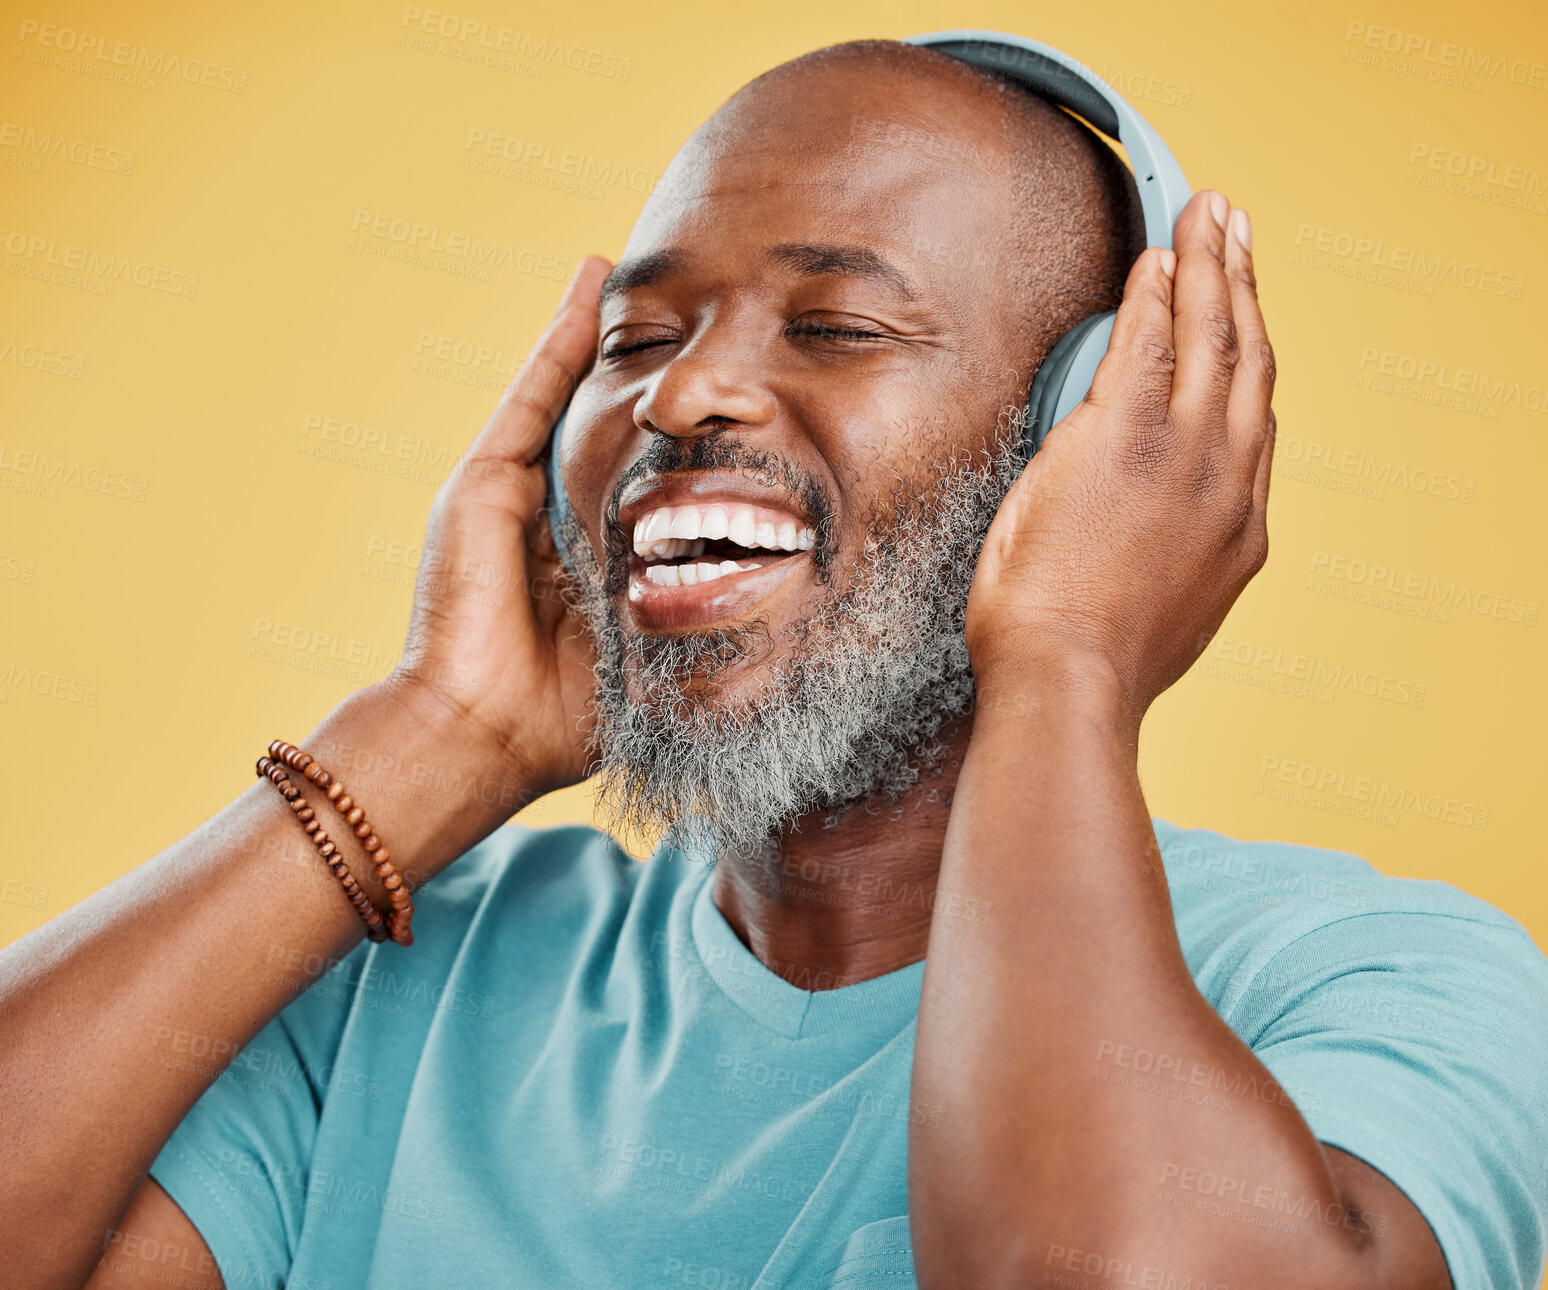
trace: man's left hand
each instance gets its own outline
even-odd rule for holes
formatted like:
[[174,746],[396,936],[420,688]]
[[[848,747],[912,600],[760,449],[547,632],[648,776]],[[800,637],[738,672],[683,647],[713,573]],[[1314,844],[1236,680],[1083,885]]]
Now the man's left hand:
[[1266,511],[1275,423],[1271,405],[1276,366],[1258,303],[1252,263],[1250,222],[1221,194],[1206,190],[1194,195],[1175,226],[1174,251],[1151,247],[1139,258],[1128,277],[1110,343],[1087,397],[1055,428],[1000,507],[980,557],[967,609],[966,635],[980,689],[1052,664],[1094,665],[1116,677],[1135,728],[1152,701],[1190,667],[1267,554]]

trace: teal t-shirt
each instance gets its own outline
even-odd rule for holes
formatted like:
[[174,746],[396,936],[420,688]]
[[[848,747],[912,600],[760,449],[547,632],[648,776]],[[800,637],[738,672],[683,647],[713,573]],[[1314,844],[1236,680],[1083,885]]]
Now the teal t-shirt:
[[[911,1059],[923,963],[841,989],[803,989],[771,973],[741,944],[710,898],[709,869],[668,850],[640,865],[595,830],[501,828],[420,893],[412,949],[363,944],[334,967],[280,944],[269,950],[274,972],[314,972],[318,981],[263,1029],[190,1111],[149,1171],[201,1231],[228,1285],[338,1290],[354,1287],[708,1290],[907,1290],[914,1286],[905,1181],[908,1131],[941,1111],[910,1099]],[[1439,1237],[1457,1290],[1536,1290],[1542,1272],[1548,1199],[1548,964],[1522,928],[1498,910],[1443,883],[1386,878],[1352,855],[1286,844],[1246,843],[1157,821],[1182,945],[1199,989],[1271,1072],[1281,1088],[1235,1085],[1161,1055],[1113,1047],[1092,1055],[1093,1074],[1167,1097],[1232,1101],[1290,1095],[1319,1139],[1369,1161],[1407,1193]],[[196,1037],[172,1038],[168,1059],[197,1060]],[[857,887],[844,898],[879,903],[908,896]],[[1264,1211],[1276,1225],[1325,1221],[1314,1214]]]

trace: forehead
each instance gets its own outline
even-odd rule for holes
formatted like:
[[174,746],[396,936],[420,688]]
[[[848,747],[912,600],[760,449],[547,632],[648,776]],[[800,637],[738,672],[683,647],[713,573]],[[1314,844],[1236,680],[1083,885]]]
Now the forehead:
[[[622,258],[624,282],[630,263],[676,254],[679,265],[751,272],[764,267],[802,272],[810,269],[784,248],[819,246],[873,251],[923,294],[962,288],[963,263],[983,265],[998,255],[963,257],[963,248],[999,247],[1009,226],[1012,179],[997,108],[949,85],[943,87],[898,76],[828,71],[756,88],[722,108],[677,154],[635,224]],[[858,274],[883,286],[885,274]]]

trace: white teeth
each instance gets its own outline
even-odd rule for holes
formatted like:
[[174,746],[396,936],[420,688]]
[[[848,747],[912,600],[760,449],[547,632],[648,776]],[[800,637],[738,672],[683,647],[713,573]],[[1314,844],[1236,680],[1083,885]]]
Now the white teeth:
[[761,566],[750,561],[744,564],[728,559],[717,563],[707,561],[694,563],[646,565],[644,571],[646,580],[657,586],[694,586],[734,574],[756,571]]
[[728,539],[741,546],[749,547],[754,544],[757,526],[753,510],[750,506],[741,506],[731,515],[728,526]]
[[671,511],[663,509],[652,512],[647,518],[644,531],[636,540],[637,549],[642,545],[649,545],[668,537],[671,519]]
[[691,505],[659,508],[639,518],[634,525],[633,546],[636,554],[647,559],[679,559],[703,554],[706,541],[726,539],[742,547],[789,551],[811,550],[816,544],[813,528],[801,526],[793,519],[759,521],[753,507],[749,505],[730,507],[719,503],[703,508]]
[[696,556],[704,551],[704,542],[691,542],[683,537],[664,537],[658,542],[654,542],[643,551],[638,552],[644,556],[654,556],[662,561],[673,561],[680,556]]
[[655,542],[643,549],[637,548],[637,553],[663,559],[673,559],[688,555],[702,555],[704,544],[702,540],[694,539],[665,538]]
[[725,508],[717,505],[709,508],[703,515],[700,536],[706,539],[725,539],[729,531],[729,520]]
[[662,564],[646,566],[644,572],[647,580],[658,586],[693,586],[732,574],[751,571],[759,567],[751,564],[745,567],[733,560],[724,560],[717,564],[710,562],[688,563],[677,565]]
[[679,508],[673,513],[668,536],[679,539],[692,539],[700,537],[700,514],[697,507],[685,506]]

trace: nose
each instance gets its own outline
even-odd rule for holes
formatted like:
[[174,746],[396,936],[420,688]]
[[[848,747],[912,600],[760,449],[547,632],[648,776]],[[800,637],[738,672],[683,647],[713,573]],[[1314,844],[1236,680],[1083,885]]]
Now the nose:
[[762,379],[768,367],[749,355],[746,337],[739,346],[732,336],[700,334],[659,371],[634,407],[633,420],[639,429],[685,439],[739,427],[760,427],[768,424],[775,416],[775,400]]

